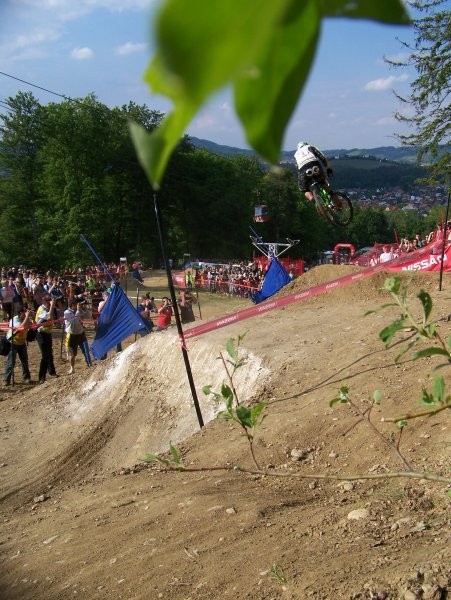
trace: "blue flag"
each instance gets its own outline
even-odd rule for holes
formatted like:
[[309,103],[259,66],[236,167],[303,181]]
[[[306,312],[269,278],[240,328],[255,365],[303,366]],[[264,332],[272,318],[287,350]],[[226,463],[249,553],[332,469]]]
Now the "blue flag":
[[291,278],[281,263],[274,257],[266,274],[264,280],[261,290],[250,294],[251,299],[256,305],[274,294],[287,284],[291,282]]
[[130,335],[146,327],[143,321],[121,288],[115,284],[107,301],[99,315],[96,335],[91,347],[92,354],[98,360],[103,356],[111,349]]

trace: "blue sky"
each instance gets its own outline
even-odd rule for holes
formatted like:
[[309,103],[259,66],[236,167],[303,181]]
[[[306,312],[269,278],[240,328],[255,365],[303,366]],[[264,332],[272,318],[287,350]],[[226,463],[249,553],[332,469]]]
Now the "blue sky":
[[[170,105],[164,98],[153,96],[141,78],[153,53],[152,40],[152,15],[161,2],[154,0],[2,0],[0,6],[0,71],[68,97],[83,97],[92,92],[107,106],[120,106],[132,101],[166,112],[170,110]],[[412,41],[412,29],[356,20],[330,19],[324,22],[319,46],[312,71],[294,115],[286,131],[283,149],[294,149],[298,140],[305,139],[323,149],[350,148],[369,148],[399,144],[393,134],[404,131],[392,115],[399,107],[392,90],[406,95],[416,72],[408,69],[393,70],[383,60],[383,56],[400,57],[403,50],[400,41]],[[228,89],[213,97],[187,129],[188,134],[223,144],[244,148],[248,147],[240,125],[234,114],[232,95]],[[21,91],[31,91],[41,103],[56,102],[58,97],[0,74],[0,101]]]

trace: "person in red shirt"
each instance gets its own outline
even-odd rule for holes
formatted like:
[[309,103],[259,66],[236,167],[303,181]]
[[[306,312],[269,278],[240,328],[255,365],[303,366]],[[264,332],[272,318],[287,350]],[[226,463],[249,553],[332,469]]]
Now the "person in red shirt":
[[171,320],[173,312],[172,305],[168,297],[162,297],[162,305],[158,309],[158,313],[157,324],[155,330],[160,331],[167,328],[171,324]]

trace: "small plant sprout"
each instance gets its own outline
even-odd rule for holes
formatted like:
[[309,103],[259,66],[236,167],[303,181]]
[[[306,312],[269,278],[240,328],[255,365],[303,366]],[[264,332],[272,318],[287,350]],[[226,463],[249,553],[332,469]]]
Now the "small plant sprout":
[[[437,342],[436,346],[417,351],[413,356],[413,360],[435,355],[444,356],[445,362],[437,366],[434,370],[451,365],[451,337],[445,342],[437,331],[437,323],[433,321],[428,322],[432,309],[432,299],[426,291],[420,290],[417,295],[423,311],[421,322],[417,323],[409,308],[407,300],[407,285],[402,285],[401,278],[399,275],[385,279],[383,290],[388,291],[395,301],[381,306],[378,310],[384,309],[388,307],[397,307],[401,309],[400,317],[382,330],[379,334],[380,339],[385,343],[386,348],[390,348],[396,334],[401,331],[408,332],[413,331],[413,336],[411,336],[406,346],[394,360],[397,361],[416,344],[421,340]],[[378,312],[375,310],[369,310],[366,315]]]
[[270,571],[270,577],[275,580],[279,583],[282,584],[286,584],[287,580],[285,570],[281,566],[276,563],[274,563]]
[[[228,377],[229,384],[224,383],[222,384],[220,393],[213,392],[210,385],[204,386],[203,391],[205,395],[211,396],[214,401],[225,405],[225,409],[218,413],[218,418],[237,423],[242,429],[247,440],[253,461],[257,468],[260,469],[255,456],[253,444],[256,430],[261,424],[266,416],[262,414],[266,406],[265,402],[260,402],[249,408],[241,404],[234,386],[233,378],[238,368],[245,364],[245,358],[241,357],[239,351],[241,343],[246,334],[242,334],[236,338],[229,338],[226,345],[226,350],[229,357],[227,360],[221,352],[220,357],[222,361]],[[232,367],[231,372],[228,365]]]
[[[404,348],[395,359],[395,363],[419,341],[429,342],[433,341],[436,345],[416,351],[412,356],[413,360],[435,356],[443,357],[444,361],[436,366],[432,371],[451,366],[451,335],[446,341],[442,338],[437,329],[437,323],[429,320],[433,305],[430,295],[425,290],[420,290],[417,295],[422,308],[422,316],[418,324],[409,308],[407,298],[407,285],[402,285],[401,277],[397,275],[386,279],[384,283],[384,290],[389,292],[394,302],[382,305],[379,310],[392,306],[400,308],[402,312],[398,319],[383,329],[379,334],[380,339],[385,343],[386,348],[391,347],[394,337],[400,331],[413,332]],[[432,394],[423,387],[419,405],[428,407],[428,410],[415,413],[410,413],[401,417],[392,419],[384,419],[388,422],[395,422],[400,429],[406,426],[408,419],[435,414],[451,407],[451,395],[445,395],[445,382],[443,376],[435,375]],[[365,314],[376,313],[374,309]]]
[[174,470],[184,470],[185,468],[181,461],[179,452],[170,441],[169,448],[170,458],[162,458],[155,454],[151,453],[147,454],[143,459],[143,461],[149,463],[153,462],[157,462],[164,466]]

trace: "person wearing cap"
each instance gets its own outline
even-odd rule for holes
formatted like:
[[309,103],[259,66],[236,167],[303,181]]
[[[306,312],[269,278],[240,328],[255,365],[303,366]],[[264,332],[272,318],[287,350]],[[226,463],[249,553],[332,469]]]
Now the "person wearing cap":
[[16,356],[18,355],[21,363],[23,380],[26,383],[32,383],[29,368],[27,346],[27,332],[31,321],[31,312],[20,306],[17,313],[9,322],[10,328],[7,333],[7,338],[11,345],[9,353],[7,357],[2,385],[7,386],[11,385],[11,380],[16,360]]
[[47,373],[53,377],[58,377],[54,364],[52,331],[53,327],[53,315],[56,299],[47,294],[43,296],[41,307],[39,306],[36,313],[35,322],[40,325],[37,332],[36,338],[41,354],[41,358],[39,370],[39,383],[45,383]]

